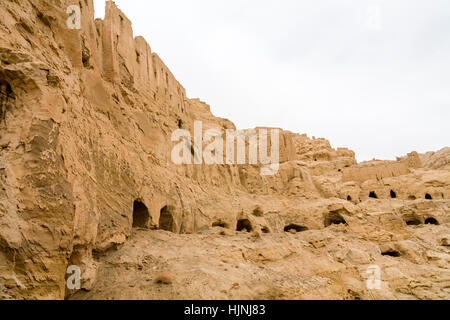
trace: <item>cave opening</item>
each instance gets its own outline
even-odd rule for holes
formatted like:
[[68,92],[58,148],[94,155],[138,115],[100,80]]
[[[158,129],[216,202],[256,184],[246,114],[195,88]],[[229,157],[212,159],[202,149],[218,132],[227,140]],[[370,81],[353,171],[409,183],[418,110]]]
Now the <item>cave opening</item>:
[[266,234],[270,233],[270,229],[269,228],[264,226],[265,227],[261,227],[261,232],[265,234]]
[[257,206],[252,212],[253,215],[257,217],[263,217],[264,215],[264,213],[262,209],[260,208],[262,207]]
[[438,225],[439,225],[439,223],[435,218],[431,217],[429,219],[428,217],[425,221],[425,224]]
[[160,230],[166,230],[164,231],[174,232],[175,227],[175,223],[173,213],[173,208],[169,206],[166,205],[160,210],[159,227]]
[[82,63],[84,68],[89,69],[90,67],[90,56],[86,55],[88,54],[83,54],[82,57]]
[[219,221],[214,222],[212,225],[212,227],[228,228],[229,228],[229,224],[228,224],[224,222],[219,220]]
[[425,195],[425,199],[428,200],[432,200],[433,199],[431,195],[428,193]]
[[6,114],[9,104],[10,101],[14,98],[14,94],[11,86],[10,83],[4,80],[0,80],[0,123],[2,123],[3,122],[6,127]]
[[140,201],[136,200],[133,204],[133,216],[132,227],[135,228],[146,228],[149,218],[149,214],[148,209],[145,204]]
[[383,256],[400,257],[400,253],[398,251],[394,250],[388,250],[383,252],[382,253]]
[[291,225],[287,225],[284,229],[285,232],[295,233],[300,232],[307,231],[308,229],[307,227],[294,224],[289,224]]
[[340,224],[347,225],[347,223],[343,216],[336,212],[331,212],[326,215],[324,222],[325,227],[327,227],[333,225],[338,225]]
[[253,229],[252,225],[250,221],[251,220],[245,219],[240,219],[239,221],[238,219],[236,230],[238,231],[242,231],[251,232]]
[[136,50],[135,52],[136,54],[136,61],[139,65],[140,63],[140,56],[141,56],[139,51]]
[[378,199],[378,198],[377,194],[373,191],[372,190],[369,194],[369,198],[371,198]]
[[405,223],[409,226],[416,226],[421,224],[421,220],[417,217],[413,216],[406,216],[408,217],[404,217],[404,219]]
[[397,198],[397,195],[395,191],[394,190],[390,190],[390,197],[393,199]]

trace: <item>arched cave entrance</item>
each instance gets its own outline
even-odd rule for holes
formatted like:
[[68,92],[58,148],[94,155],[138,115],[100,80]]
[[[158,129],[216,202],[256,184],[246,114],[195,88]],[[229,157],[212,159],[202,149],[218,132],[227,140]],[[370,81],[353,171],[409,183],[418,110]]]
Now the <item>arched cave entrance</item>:
[[289,233],[300,232],[307,231],[308,229],[307,227],[294,224],[289,224],[291,225],[287,225],[284,229],[285,232],[291,232]]
[[393,199],[397,198],[397,195],[395,191],[394,190],[390,190],[390,197]]
[[347,197],[347,201],[352,201],[352,198],[349,194]]
[[250,232],[254,229],[253,228],[251,224],[250,220],[246,219],[240,219],[239,221],[238,219],[236,230],[239,231],[243,231]]
[[171,232],[175,232],[175,223],[173,213],[173,207],[165,205],[160,211],[159,225],[159,229]]
[[439,223],[435,218],[431,217],[429,219],[428,217],[425,221],[425,224],[438,225],[439,225]]
[[325,227],[328,227],[334,224],[335,225],[337,225],[342,224],[347,225],[347,223],[343,217],[339,213],[335,212],[331,212],[326,215],[324,222]]
[[405,223],[409,226],[416,226],[422,224],[421,220],[418,217],[414,216],[405,216],[404,219]]
[[149,218],[149,214],[148,209],[145,204],[137,200],[133,202],[133,218],[132,227],[135,228],[146,228]]
[[378,199],[378,198],[377,194],[373,191],[372,190],[369,194],[369,198],[371,198]]
[[432,200],[433,199],[431,195],[428,193],[425,195],[425,199],[430,200]]

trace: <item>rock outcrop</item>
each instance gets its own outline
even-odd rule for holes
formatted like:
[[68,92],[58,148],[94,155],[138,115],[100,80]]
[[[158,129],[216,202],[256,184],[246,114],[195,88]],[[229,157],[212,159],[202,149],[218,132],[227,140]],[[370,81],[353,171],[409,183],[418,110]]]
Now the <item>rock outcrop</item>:
[[[450,265],[450,182],[449,149],[423,155],[412,153],[395,161],[374,161],[358,164],[353,151],[343,148],[333,149],[328,141],[284,131],[279,134],[280,170],[273,176],[260,175],[262,165],[254,164],[175,164],[171,159],[173,132],[179,129],[194,132],[195,121],[202,121],[203,131],[215,129],[222,133],[236,129],[232,121],[215,117],[206,103],[186,97],[185,89],[142,37],[134,37],[130,21],[111,1],[107,1],[105,19],[95,19],[92,0],[83,0],[78,3],[68,0],[12,0],[0,2],[0,85],[1,91],[0,152],[0,299],[126,298],[149,299],[223,298],[244,299],[399,299],[449,299]],[[66,286],[67,268],[73,265],[81,267],[81,290],[69,290]],[[69,29],[67,7],[77,5],[81,8],[80,29]],[[375,290],[366,285],[370,267],[375,265],[381,270],[381,287]]]

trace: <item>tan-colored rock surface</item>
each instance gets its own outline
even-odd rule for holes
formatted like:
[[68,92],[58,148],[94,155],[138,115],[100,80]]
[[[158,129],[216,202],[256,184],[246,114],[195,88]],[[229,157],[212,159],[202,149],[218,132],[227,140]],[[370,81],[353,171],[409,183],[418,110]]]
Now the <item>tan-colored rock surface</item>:
[[[105,20],[94,19],[92,0],[81,0],[81,30],[69,29],[67,25],[69,0],[55,1],[28,0],[0,2],[0,85],[1,89],[0,154],[0,299],[9,299],[435,299],[450,299],[450,181],[449,148],[422,155],[413,152],[395,161],[373,161],[357,164],[353,151],[343,148],[333,149],[328,141],[284,131],[280,132],[280,168],[274,176],[261,176],[259,165],[176,165],[171,161],[172,133],[179,128],[194,132],[194,121],[202,121],[204,131],[214,128],[223,131],[236,128],[231,121],[215,117],[207,104],[198,99],[188,99],[183,87],[142,37],[134,38],[130,20],[111,2],[107,2]],[[67,268],[74,265],[81,268],[81,290],[69,290],[66,286]],[[381,287],[371,290],[367,283],[373,265],[380,269]]]

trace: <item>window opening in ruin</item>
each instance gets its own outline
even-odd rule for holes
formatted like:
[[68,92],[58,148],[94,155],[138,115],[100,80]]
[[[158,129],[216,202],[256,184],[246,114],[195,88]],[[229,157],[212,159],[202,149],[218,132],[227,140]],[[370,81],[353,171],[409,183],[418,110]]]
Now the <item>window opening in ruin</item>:
[[136,49],[136,61],[139,65],[140,61],[140,54]]

